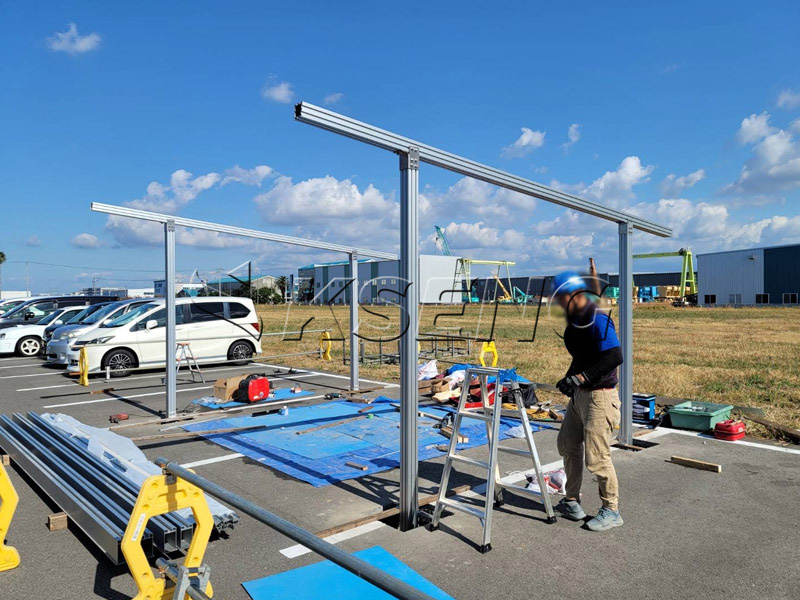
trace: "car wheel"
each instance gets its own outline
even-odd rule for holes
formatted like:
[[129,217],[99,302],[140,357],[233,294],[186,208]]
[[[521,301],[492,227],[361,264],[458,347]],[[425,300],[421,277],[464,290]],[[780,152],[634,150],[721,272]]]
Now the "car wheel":
[[136,359],[132,352],[124,349],[114,350],[107,354],[102,365],[104,370],[109,366],[111,377],[122,377],[130,375],[131,371],[136,365]]
[[235,361],[235,365],[244,365],[249,363],[253,356],[254,352],[254,348],[249,342],[243,341],[237,341],[232,344],[228,352],[228,361]]
[[17,354],[27,357],[33,357],[38,355],[42,349],[42,342],[40,338],[32,336],[21,339],[18,343],[16,349]]

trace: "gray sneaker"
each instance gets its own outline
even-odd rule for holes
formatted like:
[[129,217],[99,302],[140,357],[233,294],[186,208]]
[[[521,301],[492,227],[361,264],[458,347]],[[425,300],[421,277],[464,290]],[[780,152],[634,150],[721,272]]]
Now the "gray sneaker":
[[587,528],[593,531],[604,531],[624,524],[619,512],[616,512],[607,507],[602,507],[594,518],[587,522]]
[[564,498],[555,506],[555,510],[561,513],[564,517],[574,521],[579,521],[584,519],[586,515],[579,502],[572,500],[568,500]]

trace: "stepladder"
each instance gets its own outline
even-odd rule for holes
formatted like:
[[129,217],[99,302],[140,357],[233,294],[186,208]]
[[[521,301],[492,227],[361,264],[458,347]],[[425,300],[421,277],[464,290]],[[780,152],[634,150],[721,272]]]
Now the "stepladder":
[[197,361],[191,349],[189,342],[177,342],[177,346],[176,351],[177,355],[176,366],[176,379],[182,364],[186,365],[192,378],[192,382],[196,382],[196,377],[199,376],[201,382],[205,383],[205,381]]
[[[493,509],[502,505],[504,491],[510,491],[534,497],[541,502],[547,517],[546,523],[555,523],[556,519],[550,496],[546,489],[545,480],[520,388],[516,381],[500,382],[500,368],[467,368],[458,407],[454,416],[449,447],[442,474],[437,500],[430,524],[431,529],[438,529],[444,508],[459,511],[478,518],[481,522],[483,530],[480,551],[485,553],[491,550],[491,538]],[[486,473],[486,481],[483,506],[466,502],[458,497],[447,497],[450,476],[454,463],[475,467]],[[529,457],[542,492],[532,490],[520,485],[504,481],[501,477],[498,456],[499,452]],[[488,458],[486,462],[458,453],[459,432],[464,419],[475,419],[485,422],[488,444]],[[517,414],[521,424],[527,448],[521,449],[500,445],[500,430],[501,418],[504,411],[501,398],[504,386],[507,388],[515,407],[511,412]],[[469,387],[474,377],[478,379],[480,389],[481,407],[466,409],[470,397]],[[494,390],[489,390],[493,378]],[[479,490],[473,487],[473,494]]]

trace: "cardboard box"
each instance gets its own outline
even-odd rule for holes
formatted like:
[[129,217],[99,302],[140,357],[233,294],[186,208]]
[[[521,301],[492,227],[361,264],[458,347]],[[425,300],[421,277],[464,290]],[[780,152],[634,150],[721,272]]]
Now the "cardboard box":
[[238,390],[239,383],[249,375],[247,373],[226,378],[217,379],[214,385],[214,397],[223,401],[232,401],[234,393]]

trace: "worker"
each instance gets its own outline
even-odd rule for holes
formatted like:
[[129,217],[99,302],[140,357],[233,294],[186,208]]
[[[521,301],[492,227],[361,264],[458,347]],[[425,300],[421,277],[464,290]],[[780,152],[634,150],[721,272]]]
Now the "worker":
[[623,525],[619,510],[617,475],[611,459],[611,438],[620,421],[620,402],[617,390],[617,367],[624,361],[612,318],[587,296],[592,293],[583,278],[576,272],[564,272],[554,278],[552,288],[556,300],[565,312],[567,323],[563,339],[572,361],[566,375],[557,384],[558,390],[570,398],[557,439],[558,453],[563,457],[567,479],[566,496],[556,507],[565,517],[577,521],[585,520],[586,515],[580,503],[580,493],[584,465],[597,479],[602,506],[596,515],[585,524],[591,531],[602,531]]

